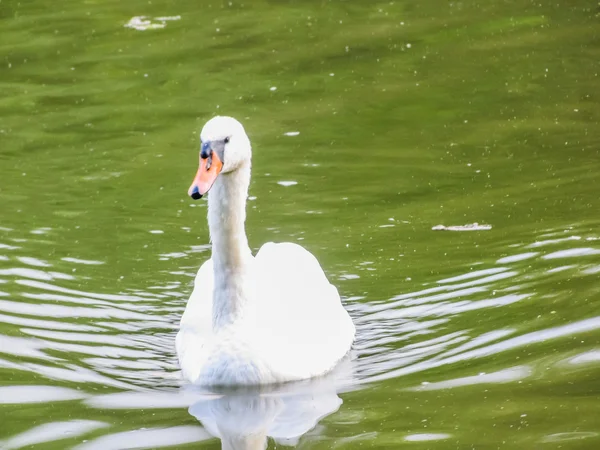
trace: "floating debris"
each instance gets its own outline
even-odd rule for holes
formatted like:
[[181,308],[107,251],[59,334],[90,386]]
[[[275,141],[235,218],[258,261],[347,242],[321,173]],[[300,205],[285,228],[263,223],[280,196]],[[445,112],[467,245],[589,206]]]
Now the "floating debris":
[[153,19],[146,16],[134,16],[123,27],[134,29],[140,31],[144,31],[150,29],[161,29],[166,27],[166,22],[171,21],[180,20],[182,16],[173,16],[157,17]]
[[292,136],[297,136],[301,133],[298,131],[292,131],[284,133],[285,136],[289,136],[294,137]]
[[459,225],[451,226],[439,225],[432,227],[432,230],[437,231],[480,231],[491,230],[492,226],[487,224],[471,223],[473,224]]

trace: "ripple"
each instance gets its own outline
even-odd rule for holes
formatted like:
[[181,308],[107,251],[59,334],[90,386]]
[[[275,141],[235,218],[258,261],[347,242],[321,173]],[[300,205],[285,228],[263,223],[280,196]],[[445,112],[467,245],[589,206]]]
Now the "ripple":
[[497,268],[489,268],[471,272],[450,278],[444,279],[437,281],[438,284],[443,284],[452,283],[469,279],[476,278],[483,276],[491,275],[500,273],[505,271],[508,269],[501,267]]
[[182,426],[159,428],[141,429],[104,435],[89,442],[84,443],[74,447],[73,450],[110,450],[135,449],[170,447],[177,445],[181,445],[204,441],[214,438],[202,428],[198,426]]
[[29,257],[16,257],[18,258],[16,259],[25,264],[38,267],[52,267],[50,266],[52,265],[45,261],[41,260],[37,258]]
[[70,257],[63,257],[65,258],[61,258],[62,261],[85,265],[101,265],[105,263],[101,261],[91,260],[82,259]]
[[569,249],[558,251],[542,256],[543,260],[544,259],[569,258],[593,255],[596,255],[600,254],[600,250],[592,248],[573,248]]
[[580,354],[569,359],[569,363],[574,365],[578,365],[594,363],[600,363],[600,350],[592,350],[587,352]]
[[559,442],[576,440],[580,440],[594,437],[598,437],[599,433],[589,431],[591,432],[568,432],[551,434],[546,436],[541,441],[547,443],[550,442]]
[[87,394],[71,389],[53,386],[36,386],[30,385],[28,386],[0,386],[0,404],[15,404],[38,403],[75,400],[86,398]]
[[435,441],[449,439],[451,435],[443,433],[422,433],[418,434],[414,434],[405,436],[404,440],[408,442],[420,442]]
[[532,374],[532,369],[526,366],[519,366],[491,373],[483,373],[473,376],[446,380],[441,382],[433,383],[423,382],[421,386],[406,389],[408,390],[415,391],[426,391],[446,389],[467,386],[471,386],[481,384],[489,384],[508,383],[524,379]]
[[17,276],[34,279],[36,280],[49,281],[57,279],[70,280],[76,279],[72,276],[67,274],[56,272],[46,272],[39,270],[28,268],[11,268],[0,270],[0,275],[9,276]]
[[497,264],[507,264],[533,258],[534,257],[540,254],[538,253],[540,252],[527,252],[519,254],[518,254],[505,257],[501,258],[496,261]]
[[68,438],[78,437],[99,429],[109,427],[108,423],[90,420],[74,420],[63,422],[53,422],[34,427],[7,440],[1,443],[4,450],[16,449],[61,440]]
[[21,248],[21,247],[9,245],[7,244],[0,243],[0,249],[5,250],[15,250]]
[[577,241],[581,240],[581,236],[567,236],[567,237],[537,241],[533,243],[526,246],[526,248],[536,248],[545,246],[550,245],[565,243],[569,241]]

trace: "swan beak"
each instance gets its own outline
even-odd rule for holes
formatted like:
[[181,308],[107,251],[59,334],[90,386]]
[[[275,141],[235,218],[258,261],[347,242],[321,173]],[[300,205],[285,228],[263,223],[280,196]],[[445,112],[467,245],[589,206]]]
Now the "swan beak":
[[199,199],[209,191],[222,169],[223,164],[217,153],[213,151],[207,158],[200,157],[200,166],[196,175],[188,191],[191,198],[195,200]]

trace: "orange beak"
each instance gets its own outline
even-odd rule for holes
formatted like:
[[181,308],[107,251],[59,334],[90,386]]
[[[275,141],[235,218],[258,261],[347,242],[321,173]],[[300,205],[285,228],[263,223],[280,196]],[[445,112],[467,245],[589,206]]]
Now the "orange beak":
[[200,158],[200,166],[196,175],[187,193],[194,199],[199,199],[209,191],[222,169],[223,164],[216,152],[212,152],[208,158]]

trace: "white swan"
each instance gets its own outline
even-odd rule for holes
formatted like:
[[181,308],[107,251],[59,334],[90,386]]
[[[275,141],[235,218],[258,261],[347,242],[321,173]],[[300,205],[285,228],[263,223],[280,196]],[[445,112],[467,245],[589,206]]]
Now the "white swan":
[[195,279],[195,285],[182,318],[176,340],[177,353],[184,378],[191,382],[204,385],[253,385],[277,383],[310,378],[328,373],[350,350],[355,334],[354,324],[342,305],[337,289],[329,283],[316,258],[301,246],[291,243],[266,243],[254,258],[249,247],[244,226],[246,216],[245,207],[250,179],[251,161],[251,145],[243,126],[231,117],[216,116],[207,122],[201,132],[200,167],[188,194],[196,200],[210,190],[208,201],[208,218],[213,257],[201,266]]

